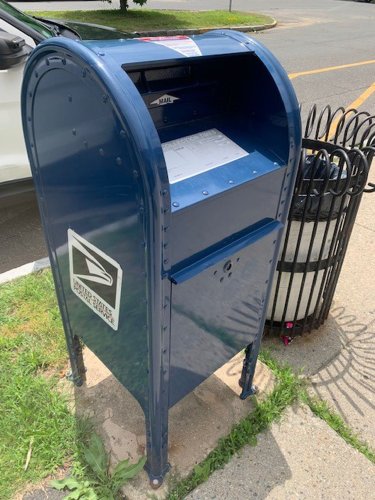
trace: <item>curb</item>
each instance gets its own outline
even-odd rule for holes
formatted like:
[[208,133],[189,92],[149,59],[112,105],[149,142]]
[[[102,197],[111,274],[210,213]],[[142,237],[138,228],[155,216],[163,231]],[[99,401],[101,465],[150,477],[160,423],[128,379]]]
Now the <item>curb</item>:
[[277,25],[277,21],[274,19],[272,23],[260,25],[250,26],[242,26],[220,27],[215,27],[194,29],[168,30],[146,31],[137,31],[137,35],[144,37],[153,36],[164,36],[187,35],[193,35],[202,34],[214,30],[234,30],[242,32],[256,32],[265,30],[273,28]]
[[0,284],[4,284],[11,281],[24,276],[37,272],[50,266],[50,262],[48,257],[47,257],[31,262],[10,270],[0,274]]

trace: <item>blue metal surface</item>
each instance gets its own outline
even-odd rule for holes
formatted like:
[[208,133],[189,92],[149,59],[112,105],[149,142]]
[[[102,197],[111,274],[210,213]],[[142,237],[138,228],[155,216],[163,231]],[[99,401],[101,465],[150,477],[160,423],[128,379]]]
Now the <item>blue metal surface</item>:
[[[75,380],[82,378],[76,337],[81,337],[140,403],[145,411],[149,476],[159,484],[168,469],[168,409],[240,349],[252,344],[245,375],[243,395],[249,394],[256,362],[269,292],[269,285],[276,263],[282,228],[286,219],[298,161],[301,136],[298,104],[289,80],[280,65],[264,47],[244,34],[228,31],[216,31],[192,38],[200,52],[188,56],[152,41],[122,40],[84,43],[58,38],[39,44],[27,64],[22,92],[23,122],[27,147],[34,178]],[[170,185],[161,143],[215,128],[248,152],[248,156]],[[113,282],[100,252],[121,268],[123,276],[120,288],[121,297],[117,330],[72,290],[72,259],[69,255],[68,230],[88,242],[84,253],[97,248],[96,259],[87,264],[94,272],[96,291]],[[171,92],[177,98],[174,104],[156,105],[157,98]]]

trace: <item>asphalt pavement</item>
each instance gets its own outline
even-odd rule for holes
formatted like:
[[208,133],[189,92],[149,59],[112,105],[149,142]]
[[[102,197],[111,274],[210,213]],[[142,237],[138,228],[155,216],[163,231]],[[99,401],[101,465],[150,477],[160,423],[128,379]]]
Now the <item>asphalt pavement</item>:
[[[375,80],[375,4],[342,0],[264,0],[233,0],[233,10],[261,12],[271,15],[278,20],[278,25],[275,29],[253,34],[275,54],[290,75],[305,117],[313,102],[322,107],[328,104],[335,108],[339,106],[348,107],[353,106],[375,115],[375,92],[370,90]],[[35,201],[0,212],[0,232],[1,236],[0,257],[0,273],[47,255],[39,220],[37,207]],[[18,2],[14,4],[20,9],[43,10],[117,8],[118,1],[114,0],[112,5],[101,1],[68,2]],[[228,9],[228,0],[149,0],[146,8],[169,9]]]

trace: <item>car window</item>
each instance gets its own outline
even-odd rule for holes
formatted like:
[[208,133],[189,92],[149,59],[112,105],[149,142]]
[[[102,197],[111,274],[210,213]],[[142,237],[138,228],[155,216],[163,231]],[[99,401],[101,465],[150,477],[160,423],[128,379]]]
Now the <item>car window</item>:
[[0,18],[1,16],[1,11],[3,11],[19,21],[20,21],[36,31],[41,35],[46,38],[48,38],[54,35],[53,31],[48,28],[42,23],[15,8],[6,2],[2,0],[0,0]]

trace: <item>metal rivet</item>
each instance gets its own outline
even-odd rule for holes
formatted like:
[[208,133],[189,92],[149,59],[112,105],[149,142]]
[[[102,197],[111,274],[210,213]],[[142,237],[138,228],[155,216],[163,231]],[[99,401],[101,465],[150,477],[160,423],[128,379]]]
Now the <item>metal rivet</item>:
[[84,68],[82,71],[82,77],[85,78],[87,74],[86,70]]
[[109,98],[108,99],[108,95],[104,94],[102,97],[102,101],[103,103],[107,103]]
[[99,154],[102,156],[104,156],[104,151],[101,147],[99,150]]
[[75,136],[77,133],[76,129],[72,129],[72,134]]
[[177,202],[173,202],[172,205],[174,207],[178,207],[181,205]]
[[126,136],[126,132],[123,130],[121,130],[120,133],[120,137],[125,138]]
[[278,166],[278,163],[276,162],[274,162],[274,166]]
[[231,270],[232,268],[232,262],[233,261],[229,260],[226,262],[225,263],[223,267],[224,272],[227,272]]
[[116,160],[116,164],[118,165],[122,165],[122,161],[121,157],[117,157]]
[[64,57],[62,60],[62,64],[65,65],[66,65],[66,60]]
[[255,170],[253,170],[253,174],[256,174],[258,172]]
[[223,282],[224,278],[222,276],[220,279],[221,284]]
[[34,74],[37,79],[38,77],[39,76],[37,71],[35,71]]
[[168,259],[164,259],[163,263],[166,265],[167,263],[168,265],[169,260]]
[[227,181],[230,183],[228,184],[234,184],[234,181],[232,180]]
[[103,52],[99,52],[98,55],[101,56],[105,56],[105,53]]
[[206,196],[207,195],[209,194],[207,190],[203,190],[202,193],[202,194]]

